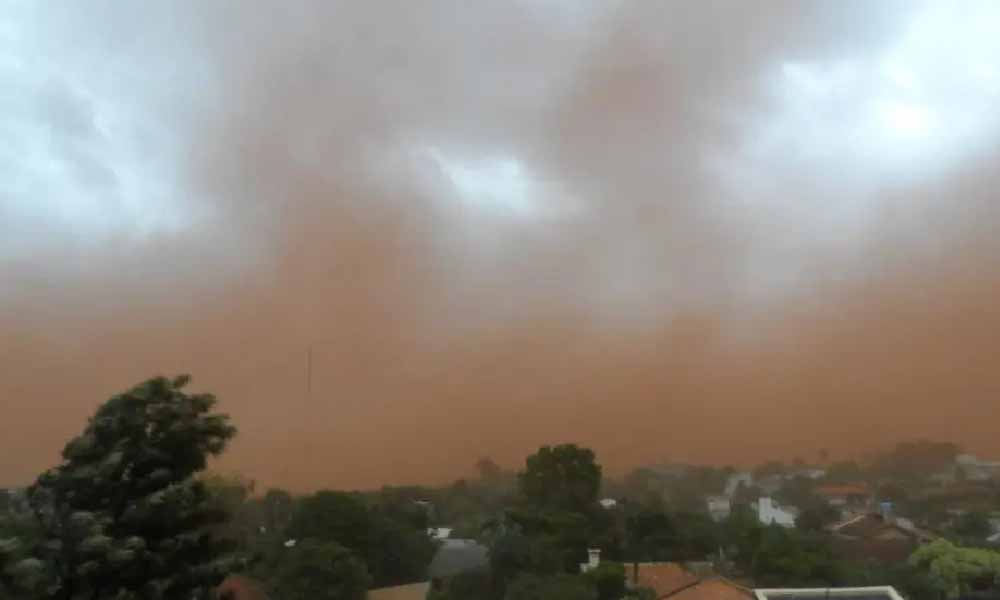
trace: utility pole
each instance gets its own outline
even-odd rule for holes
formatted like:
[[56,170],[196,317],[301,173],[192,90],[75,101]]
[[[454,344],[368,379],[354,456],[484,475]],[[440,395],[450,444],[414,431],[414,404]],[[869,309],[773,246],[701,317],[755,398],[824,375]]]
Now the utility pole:
[[312,371],[313,348],[311,344],[307,350],[307,369],[306,386],[306,397],[307,403],[311,405],[311,393]]

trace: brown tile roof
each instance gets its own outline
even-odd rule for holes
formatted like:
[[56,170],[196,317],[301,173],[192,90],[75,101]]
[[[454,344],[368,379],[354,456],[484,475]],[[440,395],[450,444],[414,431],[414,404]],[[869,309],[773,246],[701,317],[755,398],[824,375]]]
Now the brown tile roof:
[[219,598],[225,600],[268,600],[268,596],[264,593],[261,585],[249,578],[239,575],[229,575],[220,585],[217,591]]
[[639,587],[647,587],[653,589],[657,598],[662,598],[680,589],[698,582],[700,577],[689,571],[682,565],[678,563],[639,563],[638,568],[638,579],[635,580],[634,565],[626,565],[629,580]]
[[659,598],[668,598],[672,600],[746,600],[754,598],[753,591],[720,577],[714,577],[706,579],[667,595]]
[[891,517],[887,518],[878,513],[866,513],[854,517],[831,527],[831,531],[837,534],[851,537],[869,539],[884,539],[911,538],[922,542],[934,540],[936,536],[931,533],[909,525],[904,526]]
[[891,563],[904,561],[917,547],[920,543],[934,539],[934,535],[919,529],[900,525],[893,519],[887,519],[876,512],[860,515],[834,526],[829,530],[834,534],[831,541],[834,551],[843,556],[854,559],[863,559]]

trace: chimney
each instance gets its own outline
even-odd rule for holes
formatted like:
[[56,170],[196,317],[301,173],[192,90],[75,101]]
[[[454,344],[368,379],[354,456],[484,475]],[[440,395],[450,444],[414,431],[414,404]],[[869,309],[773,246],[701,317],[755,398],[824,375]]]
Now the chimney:
[[880,502],[880,513],[882,517],[885,522],[890,522],[892,519],[892,502],[886,501]]
[[761,523],[768,525],[773,521],[773,503],[771,497],[760,497],[758,500],[758,518]]
[[588,570],[594,569],[598,567],[600,563],[600,557],[601,549],[588,549]]

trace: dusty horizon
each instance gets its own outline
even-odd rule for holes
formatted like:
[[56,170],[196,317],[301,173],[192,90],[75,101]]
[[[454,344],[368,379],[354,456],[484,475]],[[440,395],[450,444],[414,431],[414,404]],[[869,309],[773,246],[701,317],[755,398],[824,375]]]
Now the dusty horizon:
[[[403,7],[304,2],[289,10],[263,3],[165,2],[134,6],[107,1],[88,6],[0,3],[0,90],[0,130],[7,139],[0,162],[0,484],[25,484],[53,462],[101,401],[155,374],[190,373],[195,389],[214,392],[241,432],[216,468],[293,490],[446,482],[467,474],[483,455],[513,469],[539,445],[572,441],[592,447],[609,473],[661,460],[745,465],[773,458],[855,457],[909,439],[950,440],[977,454],[1000,456],[992,418],[1000,406],[1000,257],[998,186],[1000,72],[999,9],[988,2],[775,2],[756,7],[725,2],[644,4],[520,0],[499,6],[423,1]],[[306,355],[313,348],[312,392],[306,394]]]

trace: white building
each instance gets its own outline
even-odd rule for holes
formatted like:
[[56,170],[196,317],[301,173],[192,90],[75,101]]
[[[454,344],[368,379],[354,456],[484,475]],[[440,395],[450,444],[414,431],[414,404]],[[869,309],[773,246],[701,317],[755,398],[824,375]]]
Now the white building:
[[581,573],[585,573],[599,567],[601,550],[600,549],[590,548],[588,551],[588,562],[584,563],[580,563],[580,569]]
[[760,497],[757,503],[758,518],[761,523],[766,525],[775,524],[784,527],[794,527],[797,515],[791,510],[777,506],[770,497]]
[[754,594],[757,600],[905,600],[892,586],[874,586],[872,587],[840,588],[812,588],[758,589],[754,590]]
[[708,496],[706,500],[707,509],[712,519],[716,521],[721,521],[730,516],[731,512],[731,499],[727,496]]
[[446,540],[450,538],[453,529],[445,527],[437,527],[435,528],[429,528],[427,532],[430,537],[436,540]]
[[974,481],[986,481],[1000,477],[1000,461],[983,460],[971,454],[961,454],[955,457],[955,463],[956,467],[966,479]]

